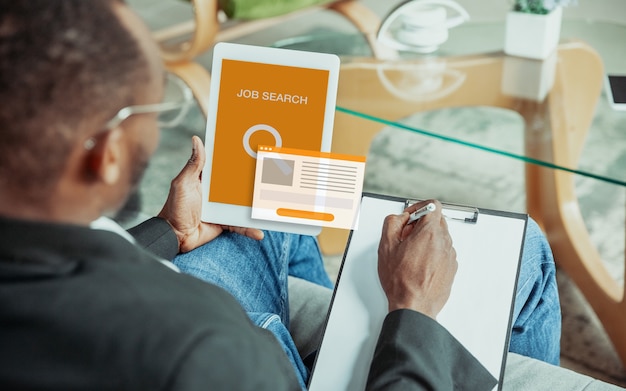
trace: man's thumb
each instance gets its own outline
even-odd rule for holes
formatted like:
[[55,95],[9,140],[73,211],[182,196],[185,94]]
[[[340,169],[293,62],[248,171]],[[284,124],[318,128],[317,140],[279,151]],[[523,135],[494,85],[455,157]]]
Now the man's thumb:
[[197,175],[200,175],[205,163],[205,154],[204,147],[202,142],[198,136],[192,136],[192,153],[187,163],[186,171],[188,170]]

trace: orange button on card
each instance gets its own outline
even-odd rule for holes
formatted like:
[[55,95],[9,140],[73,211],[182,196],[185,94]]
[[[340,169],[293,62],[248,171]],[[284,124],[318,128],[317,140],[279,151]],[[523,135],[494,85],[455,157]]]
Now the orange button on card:
[[316,212],[301,210],[283,208],[279,208],[276,212],[279,216],[299,218],[315,220],[328,221],[334,221],[334,215],[329,213]]

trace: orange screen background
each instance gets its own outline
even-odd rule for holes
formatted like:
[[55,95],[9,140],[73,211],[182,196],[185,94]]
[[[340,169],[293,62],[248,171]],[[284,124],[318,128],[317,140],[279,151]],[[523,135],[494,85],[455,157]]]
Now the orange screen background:
[[[223,60],[221,75],[209,196],[209,201],[244,206],[252,206],[256,160],[245,151],[243,145],[243,136],[250,127],[259,124],[270,125],[280,133],[283,147],[317,151],[321,150],[322,131],[324,120],[329,72],[322,70],[230,60]],[[297,104],[263,100],[262,95],[265,91],[307,97],[307,104]],[[266,131],[257,131],[250,139],[250,146],[256,153],[258,145],[275,146],[274,136]],[[258,91],[258,99],[237,97],[241,90]]]

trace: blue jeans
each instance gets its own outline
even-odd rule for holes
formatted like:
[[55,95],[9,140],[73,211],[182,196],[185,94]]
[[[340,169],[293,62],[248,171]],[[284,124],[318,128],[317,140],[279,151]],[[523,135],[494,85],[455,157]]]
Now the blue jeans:
[[[222,287],[231,293],[241,304],[255,324],[269,330],[275,335],[290,359],[298,375],[302,388],[305,388],[309,373],[302,361],[288,331],[289,314],[287,290],[287,275],[298,277],[331,289],[333,285],[326,273],[316,239],[312,237],[265,231],[265,238],[260,242],[233,233],[224,233],[209,243],[191,252],[177,256],[173,261],[182,271]],[[510,351],[555,364],[559,363],[560,347],[561,315],[552,254],[547,241],[534,221],[529,220],[516,297]]]

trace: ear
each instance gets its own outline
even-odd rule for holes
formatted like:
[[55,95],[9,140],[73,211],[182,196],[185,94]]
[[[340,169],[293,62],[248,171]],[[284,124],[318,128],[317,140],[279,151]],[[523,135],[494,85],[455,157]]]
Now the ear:
[[121,128],[117,127],[109,131],[105,132],[94,139],[94,147],[89,151],[88,162],[88,171],[91,177],[101,181],[108,185],[112,185],[119,181],[123,168],[123,159],[125,147]]

